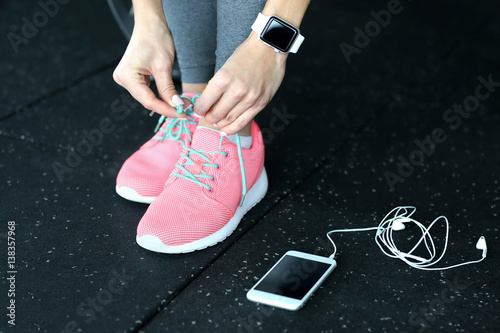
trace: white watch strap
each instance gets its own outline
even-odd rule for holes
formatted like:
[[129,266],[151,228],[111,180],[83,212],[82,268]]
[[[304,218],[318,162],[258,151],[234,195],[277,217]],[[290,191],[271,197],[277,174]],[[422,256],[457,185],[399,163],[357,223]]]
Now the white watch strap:
[[301,45],[305,38],[299,33],[290,49],[289,53],[296,53],[299,49]]
[[[269,20],[270,16],[267,16],[261,13],[259,13],[255,21],[252,25],[252,30],[260,37],[263,31]],[[299,31],[299,35],[295,38],[294,42],[290,48],[289,52],[292,53],[296,53],[300,47],[305,38],[300,33],[300,29]]]
[[261,13],[259,13],[255,21],[252,26],[252,30],[258,34],[260,36],[264,29],[269,19],[269,16],[267,16]]

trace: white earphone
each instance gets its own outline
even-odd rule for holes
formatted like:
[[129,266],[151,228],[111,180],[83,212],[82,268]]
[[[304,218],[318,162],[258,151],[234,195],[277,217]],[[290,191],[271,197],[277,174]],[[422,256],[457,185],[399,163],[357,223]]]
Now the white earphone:
[[[425,270],[444,270],[466,265],[480,262],[486,258],[487,252],[487,244],[484,236],[480,237],[476,244],[476,248],[483,251],[481,259],[476,260],[445,267],[429,267],[438,263],[444,256],[448,245],[449,227],[449,222],[445,216],[440,216],[433,221],[427,228],[419,222],[410,217],[415,213],[416,208],[412,206],[401,206],[393,209],[385,216],[377,227],[349,229],[340,229],[329,231],[326,235],[334,247],[334,251],[330,258],[334,258],[337,250],[335,244],[330,235],[333,233],[346,232],[352,232],[376,230],[375,241],[384,254],[393,258],[398,258],[414,268]],[[400,231],[405,229],[405,223],[413,223],[420,228],[422,234],[420,238],[410,251],[406,252],[399,250],[394,241],[393,235],[393,231]],[[444,242],[444,248],[437,259],[436,249],[430,230],[437,222],[443,220],[446,224],[446,234]],[[423,243],[430,258],[425,258],[411,254]]]
[[486,241],[484,236],[481,236],[477,242],[476,244],[476,248],[483,251],[482,254],[482,258],[485,258],[487,254],[487,246]]

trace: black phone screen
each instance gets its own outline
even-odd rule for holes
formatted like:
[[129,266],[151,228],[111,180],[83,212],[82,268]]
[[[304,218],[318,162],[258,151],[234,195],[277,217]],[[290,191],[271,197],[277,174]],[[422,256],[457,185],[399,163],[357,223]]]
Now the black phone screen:
[[330,264],[288,255],[286,255],[269,273],[265,278],[256,285],[255,290],[262,291],[301,300],[331,266]]

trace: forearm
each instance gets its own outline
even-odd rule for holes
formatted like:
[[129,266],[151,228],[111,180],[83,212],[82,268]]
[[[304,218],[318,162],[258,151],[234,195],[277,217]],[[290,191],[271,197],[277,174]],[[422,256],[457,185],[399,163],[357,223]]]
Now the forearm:
[[164,13],[162,2],[161,0],[133,0],[134,16],[134,28],[146,29],[149,27],[154,27],[159,24],[163,24],[166,26],[167,24]]
[[306,11],[308,6],[309,6],[310,0],[268,0],[262,13],[265,15],[274,15],[284,20],[297,27],[299,27],[301,23]]

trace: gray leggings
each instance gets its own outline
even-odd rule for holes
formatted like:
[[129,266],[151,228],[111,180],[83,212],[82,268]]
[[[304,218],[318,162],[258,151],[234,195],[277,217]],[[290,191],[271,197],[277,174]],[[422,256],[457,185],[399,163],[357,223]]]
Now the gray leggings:
[[180,69],[182,83],[207,83],[222,66],[240,44],[250,35],[252,25],[258,14],[264,7],[266,0],[163,0],[163,4],[166,18],[173,37]]

